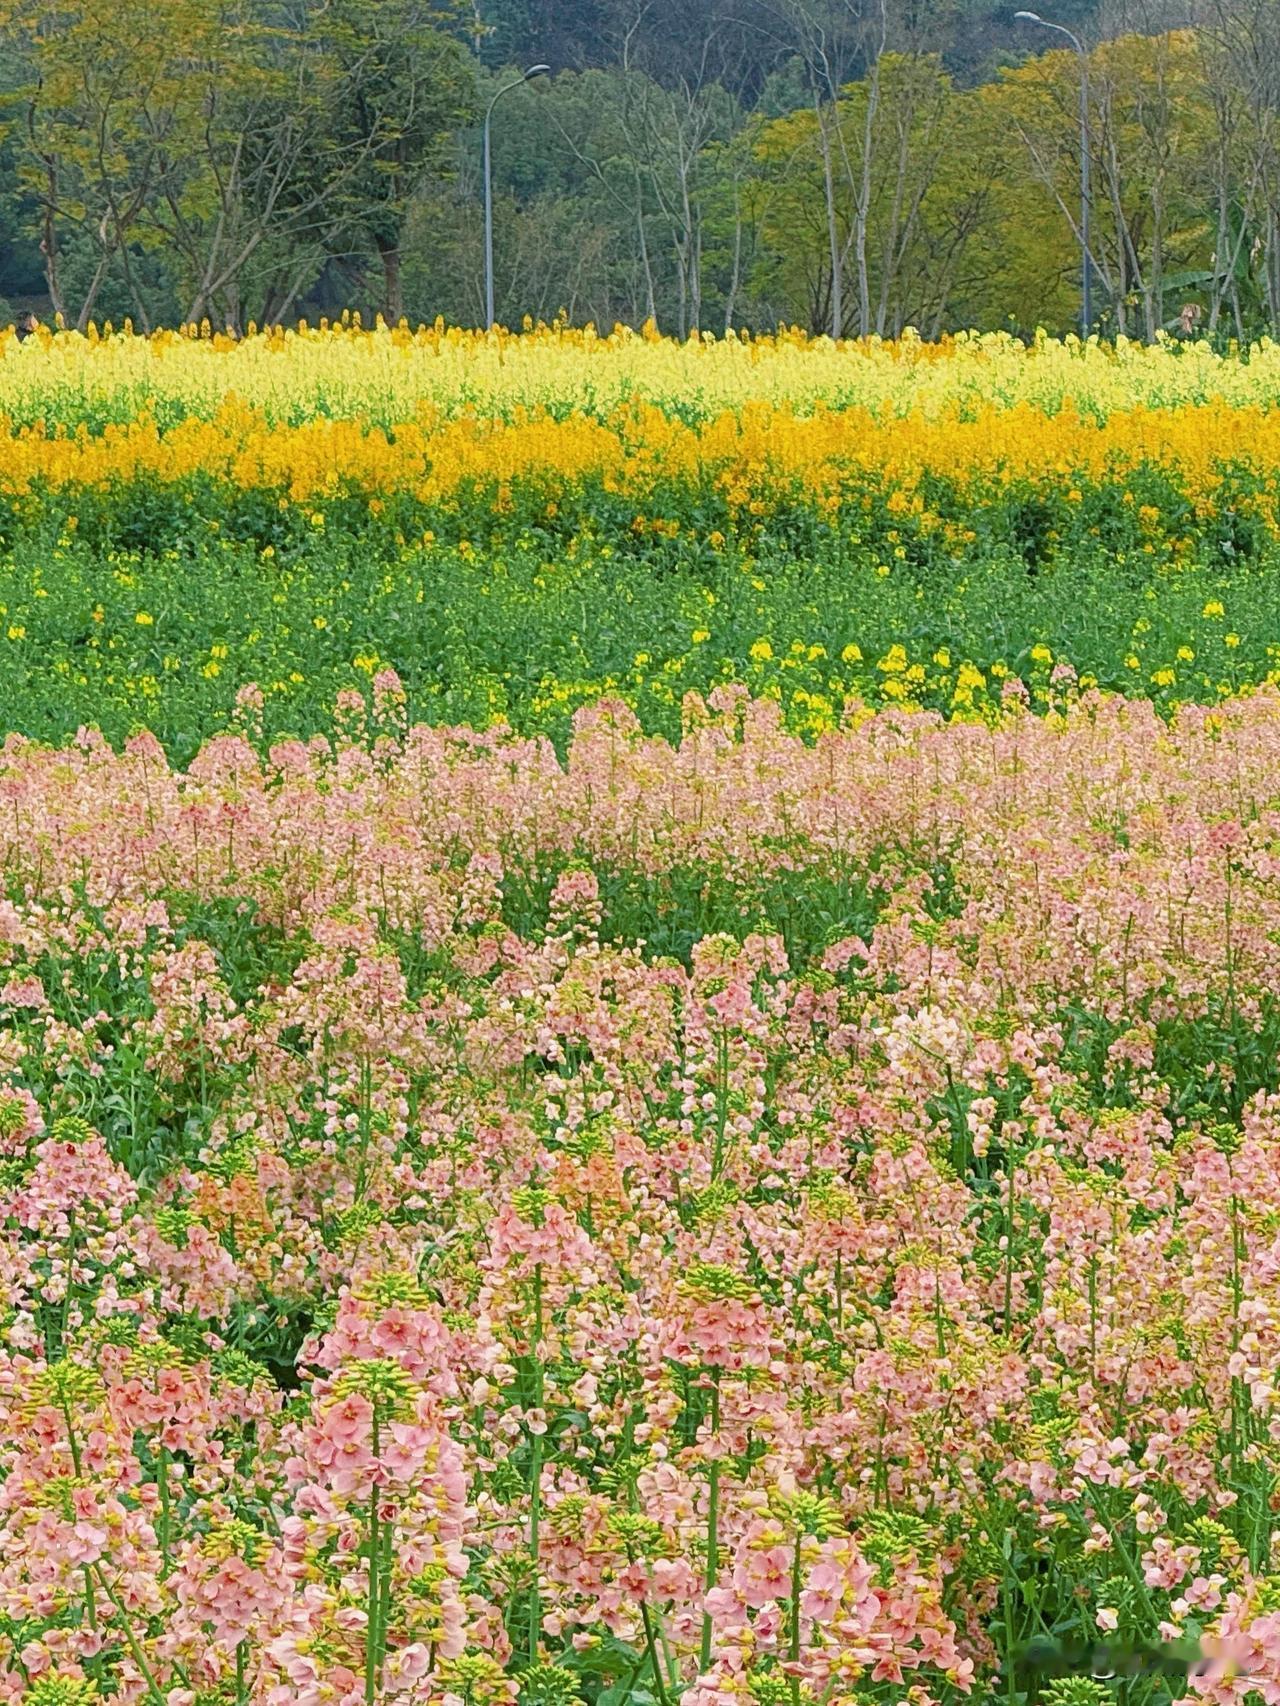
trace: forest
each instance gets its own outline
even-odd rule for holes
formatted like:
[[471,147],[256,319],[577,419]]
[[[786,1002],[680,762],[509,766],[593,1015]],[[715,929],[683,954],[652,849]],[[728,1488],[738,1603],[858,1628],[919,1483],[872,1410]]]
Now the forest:
[[1280,0],[1057,0],[1037,23],[989,0],[399,0],[75,0],[34,8],[3,0],[1,307],[70,325],[262,324],[341,313],[476,326],[484,320],[482,120],[491,113],[497,319],[654,326],[670,335],[797,326],[841,336],[937,335],[956,328],[1068,331],[1080,318],[1082,155],[1087,152],[1094,325],[1103,334],[1253,338],[1280,325]]

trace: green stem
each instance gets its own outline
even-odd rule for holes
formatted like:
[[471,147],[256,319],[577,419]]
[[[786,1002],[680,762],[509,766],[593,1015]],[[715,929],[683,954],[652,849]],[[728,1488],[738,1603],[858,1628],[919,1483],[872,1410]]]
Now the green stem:
[[[530,1534],[529,1551],[532,1574],[530,1597],[529,1664],[534,1665],[538,1662],[541,1617],[539,1583],[540,1557],[540,1516],[542,1451],[542,1436],[534,1433],[531,1438],[530,1500]],[[540,1263],[535,1266],[534,1283],[534,1327],[533,1360],[535,1375],[535,1407],[541,1409],[544,1394],[541,1355],[543,1324],[542,1267]]]
[[[706,1559],[704,1582],[705,1592],[709,1594],[716,1585],[719,1564],[718,1523],[720,1479],[720,1463],[718,1457],[712,1459],[709,1469],[708,1517]],[[701,1635],[700,1670],[704,1674],[710,1667],[712,1631],[712,1620],[709,1612],[704,1609]],[[713,1436],[718,1435],[720,1419],[719,1369],[713,1370],[710,1425]]]
[[395,1527],[394,1521],[387,1519],[382,1523],[383,1541],[383,1554],[381,1562],[381,1592],[379,1609],[377,1662],[380,1676],[386,1655],[391,1612],[392,1573]]
[[157,1482],[161,1511],[160,1536],[162,1558],[160,1574],[162,1579],[167,1578],[171,1570],[171,1508],[168,1475],[168,1448],[160,1444],[157,1468]]
[[358,1162],[355,1189],[356,1202],[363,1200],[367,1181],[368,1159],[372,1133],[372,1075],[370,1063],[366,1058],[361,1069]]
[[[373,1706],[376,1699],[379,1667],[377,1657],[377,1625],[381,1601],[380,1582],[381,1549],[380,1540],[378,1498],[379,1492],[375,1471],[375,1479],[370,1491],[367,1588],[367,1613],[365,1671],[365,1694],[366,1706]],[[376,1461],[380,1452],[379,1428],[377,1415],[375,1410],[372,1427],[372,1441],[373,1455]]]
[[130,1625],[126,1609],[106,1579],[99,1563],[87,1568],[96,1572],[102,1589],[120,1615],[123,1633],[127,1644],[157,1706],[167,1706],[165,1695],[161,1690]]
[[60,1405],[66,1426],[69,1447],[72,1459],[74,1473],[78,1480],[82,1475],[82,1462],[77,1438],[68,1400],[63,1396]]
[[[75,1476],[80,1479],[82,1473],[82,1463],[79,1446],[68,1400],[64,1396],[61,1405]],[[87,1566],[84,1571],[86,1616],[90,1629],[96,1633],[99,1626],[96,1602],[90,1570]]]
[[727,1124],[728,1104],[729,1051],[727,1031],[721,1030],[717,1047],[716,1123],[711,1172],[711,1182],[715,1183],[718,1179],[723,1165]]
[[666,1706],[667,1696],[658,1655],[651,1614],[647,1599],[642,1599],[640,1607],[647,1651],[654,1682],[655,1690],[660,1706]]
[[[69,1214],[68,1231],[66,1290],[62,1302],[60,1326],[58,1332],[57,1355],[60,1359],[65,1353],[66,1341],[69,1328],[78,1235],[76,1216],[74,1209]],[[53,1357],[46,1357],[52,1362]]]
[[[803,1534],[798,1532],[795,1539],[791,1575],[791,1592],[789,1658],[793,1667],[798,1665],[800,1654],[800,1603],[801,1581],[801,1553]],[[800,1679],[794,1673],[789,1680],[793,1706],[800,1706]]]
[[1012,1306],[1012,1288],[1014,1253],[1014,1222],[1016,1175],[1016,1154],[1010,1146],[1006,1222],[1006,1250],[1003,1309],[1004,1321],[1004,1332],[1007,1336],[1011,1330]]
[[1015,1706],[1016,1694],[1013,1660],[1014,1642],[1012,1597],[1010,1589],[1010,1576],[1009,1535],[1006,1531],[1004,1565],[1001,1588],[1004,1626],[1004,1665],[1006,1689],[1010,1706]]
[[1090,1371],[1091,1379],[1095,1386],[1097,1382],[1097,1329],[1098,1307],[1097,1276],[1097,1255],[1092,1253],[1089,1260],[1088,1277],[1088,1294],[1090,1318],[1089,1334],[1090,1350]]

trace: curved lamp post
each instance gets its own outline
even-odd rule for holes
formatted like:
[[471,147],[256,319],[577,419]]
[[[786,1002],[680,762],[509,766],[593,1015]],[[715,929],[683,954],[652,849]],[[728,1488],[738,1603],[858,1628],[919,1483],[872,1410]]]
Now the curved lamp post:
[[494,270],[493,259],[493,210],[491,148],[491,120],[495,105],[504,95],[541,75],[549,74],[551,67],[545,64],[537,64],[527,68],[521,75],[498,89],[489,102],[485,113],[483,129],[484,228],[486,328],[492,330],[495,324]]
[[1080,235],[1082,254],[1082,290],[1081,331],[1082,339],[1087,341],[1092,323],[1092,267],[1089,224],[1090,194],[1089,104],[1088,57],[1080,38],[1065,26],[1049,21],[1032,11],[1020,10],[1014,14],[1015,20],[1031,24],[1062,34],[1070,41],[1080,60],[1081,200]]

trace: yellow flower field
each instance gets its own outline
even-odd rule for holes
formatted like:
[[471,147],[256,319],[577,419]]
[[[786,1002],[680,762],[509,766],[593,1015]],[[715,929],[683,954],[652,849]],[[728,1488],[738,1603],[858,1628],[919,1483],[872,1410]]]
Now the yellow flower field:
[[481,488],[502,511],[522,485],[539,494],[587,483],[646,505],[660,488],[715,486],[732,512],[773,508],[777,499],[799,497],[831,510],[848,497],[886,496],[891,513],[927,515],[920,487],[931,478],[948,482],[957,501],[989,505],[1014,485],[1051,488],[1077,503],[1079,482],[1106,483],[1139,468],[1166,470],[1197,507],[1209,512],[1226,476],[1256,478],[1248,505],[1274,525],[1273,479],[1280,468],[1280,413],[1258,404],[1120,408],[1099,422],[1068,406],[1051,416],[1024,402],[978,412],[881,418],[864,408],[751,401],[690,424],[640,401],[604,417],[518,408],[511,418],[444,414],[426,404],[391,428],[319,414],[297,425],[273,424],[261,409],[226,400],[209,420],[193,416],[164,432],[150,415],[92,433],[87,427],[7,426],[0,433],[0,493],[23,494],[42,487],[99,489],[139,480],[173,484],[198,477],[244,490],[270,490],[297,502],[342,494],[404,494],[429,507]]
[[993,717],[1010,693],[1045,711],[1092,687],[1175,704],[1221,701],[1279,672],[1280,349],[1267,344],[1233,357],[1200,344],[1112,345],[995,336],[837,344],[799,334],[687,341],[544,327],[517,335],[340,326],[248,335],[100,332],[0,339],[0,705],[16,728],[60,737],[94,721],[117,738],[142,721],[188,752],[233,714],[238,687],[258,683],[272,732],[321,727],[338,692],[364,688],[382,666],[399,669],[413,714],[567,736],[576,709],[608,694],[626,698],[653,729],[678,733],[683,699],[735,681],[782,704],[789,726],[811,738],[838,726],[849,702]]
[[121,422],[149,412],[168,422],[193,415],[209,419],[229,400],[249,402],[271,419],[366,417],[385,425],[414,418],[424,403],[443,413],[507,414],[519,408],[579,409],[601,415],[639,398],[701,417],[761,402],[805,411],[819,404],[860,407],[878,416],[962,416],[1022,404],[1052,415],[1071,402],[1081,414],[1102,416],[1135,407],[1168,408],[1218,401],[1233,406],[1269,407],[1280,391],[1280,346],[1266,341],[1240,356],[1218,354],[1207,344],[1090,343],[1042,338],[1029,347],[1004,333],[959,335],[928,345],[916,338],[840,342],[792,331],[761,338],[704,335],[682,342],[621,328],[607,335],[559,326],[488,335],[441,328],[393,329],[341,325],[254,332],[240,340],[219,334],[160,332],[147,338],[123,332],[47,333],[22,345],[11,337],[0,344],[0,413],[14,420],[72,425],[106,416]]

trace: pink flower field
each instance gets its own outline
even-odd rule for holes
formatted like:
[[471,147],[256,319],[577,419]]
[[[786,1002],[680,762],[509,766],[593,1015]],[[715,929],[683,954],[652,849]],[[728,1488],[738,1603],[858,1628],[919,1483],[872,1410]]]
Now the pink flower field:
[[100,1696],[155,1706],[494,1706],[843,1706],[934,1702],[1280,1701],[1280,993],[1280,694],[1268,690],[1162,721],[1149,705],[1083,695],[1044,719],[1011,707],[995,727],[887,710],[803,743],[739,689],[688,702],[678,747],[645,736],[621,704],[580,712],[568,757],[504,731],[404,728],[397,682],[383,675],[369,721],[348,699],[332,737],[262,749],[248,692],[239,724],[178,773],[150,735],[116,752],[93,735],[58,753],[11,736],[0,761],[0,1296],[0,1692],[42,1706],[85,1706]]

